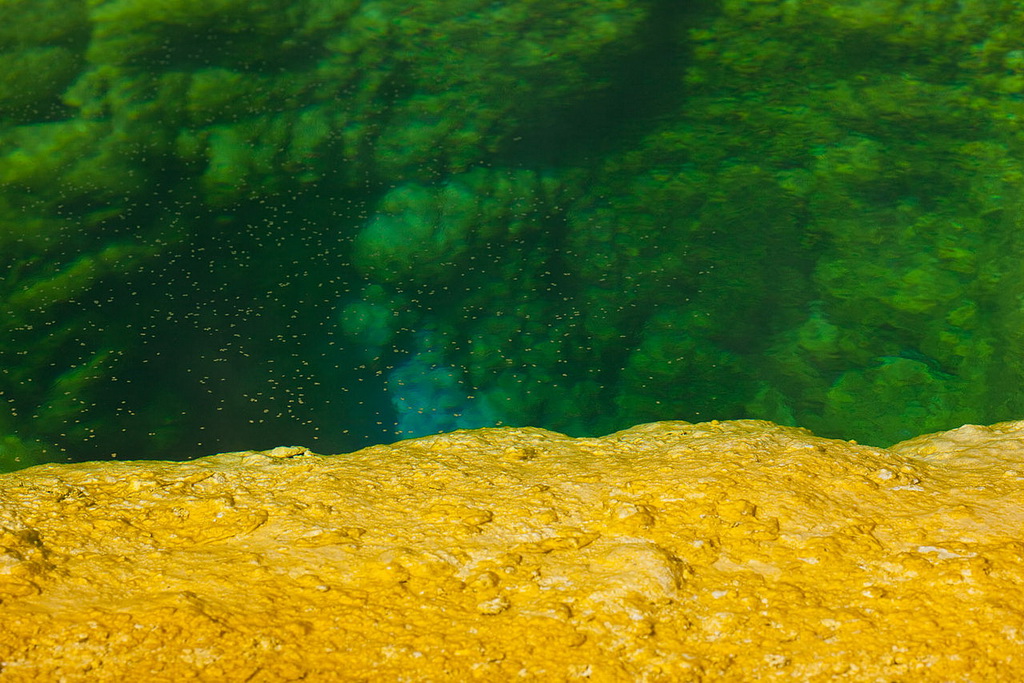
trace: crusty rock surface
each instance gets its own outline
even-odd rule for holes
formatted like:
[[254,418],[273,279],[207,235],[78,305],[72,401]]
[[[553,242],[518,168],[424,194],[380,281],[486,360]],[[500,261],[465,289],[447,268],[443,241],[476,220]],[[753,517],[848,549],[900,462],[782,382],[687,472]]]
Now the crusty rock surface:
[[1024,423],[966,427],[882,450],[829,439],[759,421],[646,424],[602,438],[575,439],[539,429],[491,429],[456,432],[326,458],[298,448],[224,454],[187,462],[113,462],[41,466],[0,476],[0,681],[158,681],[429,680],[754,681],[1024,681]]

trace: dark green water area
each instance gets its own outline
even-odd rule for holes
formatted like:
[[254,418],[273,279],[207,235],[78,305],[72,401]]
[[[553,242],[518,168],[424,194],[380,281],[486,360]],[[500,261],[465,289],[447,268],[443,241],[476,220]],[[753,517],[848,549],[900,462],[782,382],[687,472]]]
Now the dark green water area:
[[1024,417],[1024,6],[1017,0],[138,0],[4,0],[0,13],[0,469],[108,457],[184,459],[221,451],[298,444],[329,453],[459,428],[534,425],[576,435],[599,435],[647,421],[763,418],[881,447],[924,432]]

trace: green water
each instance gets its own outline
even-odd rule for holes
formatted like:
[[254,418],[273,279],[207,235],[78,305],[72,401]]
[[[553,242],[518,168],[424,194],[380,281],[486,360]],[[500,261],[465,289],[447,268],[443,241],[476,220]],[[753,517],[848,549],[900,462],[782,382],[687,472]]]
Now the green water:
[[575,435],[599,435],[649,420],[762,418],[881,446],[931,430],[1024,417],[1024,276],[1021,265],[1024,121],[1024,15],[1016,0],[732,0],[360,1],[348,0],[6,0],[0,14],[0,470],[41,462],[105,458],[188,458],[220,451],[298,443],[328,453],[456,428],[537,425]]

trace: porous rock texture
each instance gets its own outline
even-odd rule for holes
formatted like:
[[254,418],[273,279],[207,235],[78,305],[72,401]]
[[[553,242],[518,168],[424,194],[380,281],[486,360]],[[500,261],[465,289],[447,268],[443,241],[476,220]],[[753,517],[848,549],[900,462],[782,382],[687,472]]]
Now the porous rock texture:
[[188,462],[114,462],[39,466],[0,477],[0,681],[138,681],[433,680],[751,681],[755,680],[1024,681],[1024,422],[961,429],[916,439],[886,450],[815,437],[806,431],[755,421],[646,424],[602,438],[571,438],[539,429],[489,429],[455,432],[325,458],[298,447],[223,454]]

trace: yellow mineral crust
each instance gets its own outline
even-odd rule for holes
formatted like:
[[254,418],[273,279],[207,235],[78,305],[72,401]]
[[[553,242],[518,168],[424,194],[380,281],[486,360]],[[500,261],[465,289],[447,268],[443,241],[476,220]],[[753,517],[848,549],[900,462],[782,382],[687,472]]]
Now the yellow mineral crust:
[[70,681],[505,681],[1023,681],[1024,666],[1024,423],[966,427],[883,450],[814,437],[807,432],[756,421],[647,424],[606,437],[574,439],[539,429],[494,429],[456,432],[325,458],[298,447],[224,454],[189,462],[115,462],[42,466],[0,476],[0,681]]

